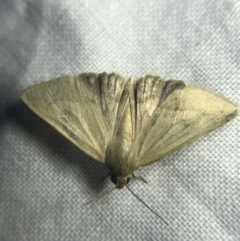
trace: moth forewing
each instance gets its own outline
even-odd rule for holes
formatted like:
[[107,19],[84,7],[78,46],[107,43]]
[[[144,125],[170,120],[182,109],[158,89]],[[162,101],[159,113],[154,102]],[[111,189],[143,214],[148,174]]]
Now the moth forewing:
[[142,129],[138,134],[134,143],[133,148],[134,155],[140,166],[148,165],[162,158],[176,150],[191,143],[207,133],[225,124],[239,114],[237,106],[224,98],[202,89],[194,87],[186,87],[180,90],[176,90],[168,96],[166,100],[158,107],[150,120]]
[[[80,149],[93,158],[101,162],[105,162],[105,152],[114,131],[116,120],[119,120],[117,113],[117,109],[124,109],[120,107],[127,101],[123,97],[121,103],[120,100],[125,83],[124,79],[114,73],[109,75],[105,73],[99,75],[92,73],[75,76],[63,76],[28,88],[22,92],[21,97],[24,102],[37,114],[51,125]],[[109,127],[108,123],[112,120],[113,123]],[[115,118],[112,117],[114,114]]]

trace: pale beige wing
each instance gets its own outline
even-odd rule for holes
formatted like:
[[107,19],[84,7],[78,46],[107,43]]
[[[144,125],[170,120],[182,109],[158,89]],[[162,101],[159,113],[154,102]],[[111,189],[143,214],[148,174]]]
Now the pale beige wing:
[[135,111],[136,115],[135,130],[135,134],[139,133],[152,117],[156,110],[165,99],[174,91],[178,89],[181,89],[185,87],[185,83],[182,81],[169,80],[165,81],[162,77],[158,76],[148,75],[136,81],[135,88],[135,105],[136,110]]
[[[194,87],[186,87],[183,82],[177,80],[175,85],[173,80],[169,83],[170,88],[159,88],[158,96],[164,96],[164,98],[159,98],[160,100],[156,106],[152,114],[148,114],[148,106],[144,107],[145,103],[140,101],[136,97],[136,101],[143,105],[139,107],[137,104],[137,112],[140,112],[138,115],[142,116],[140,113],[145,113],[146,111],[147,120],[145,121],[146,117],[140,118],[140,124],[136,124],[138,132],[136,132],[136,137],[133,144],[132,155],[138,166],[148,165],[162,158],[178,149],[193,142],[205,134],[225,124],[239,114],[239,107],[224,98],[203,89]],[[136,88],[137,95],[142,96],[146,99],[157,98],[146,92],[144,92],[144,88],[140,89]],[[148,85],[146,81],[141,85]],[[159,80],[160,84],[163,82]]]
[[124,90],[125,80],[120,76],[113,73],[109,75],[105,73],[99,75],[92,73],[86,73],[76,76],[63,76],[53,80],[28,88],[22,92],[21,98],[34,112],[47,122],[79,148],[90,156],[99,161],[104,162],[105,158],[105,151],[107,146],[112,139],[115,131],[121,119],[128,97],[128,93]]

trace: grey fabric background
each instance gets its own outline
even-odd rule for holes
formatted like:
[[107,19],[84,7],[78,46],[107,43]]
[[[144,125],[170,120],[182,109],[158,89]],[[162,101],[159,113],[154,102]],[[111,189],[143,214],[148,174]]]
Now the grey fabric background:
[[126,188],[116,191],[94,204],[85,207],[81,205],[114,187],[109,179],[101,180],[108,172],[105,166],[93,160],[79,150],[28,109],[19,99],[20,91],[28,86],[65,74],[75,74],[88,71],[97,72],[118,72],[128,79],[131,75],[136,78],[149,73],[159,74],[167,78],[183,79],[192,84],[200,85],[224,95],[236,103],[240,103],[240,2],[236,0],[176,0],[120,1],[106,0],[96,1],[70,0],[66,1],[48,0],[39,1],[23,0],[0,0],[0,177],[0,241],[68,240],[240,240],[240,197],[239,118],[204,137],[190,146],[178,151],[161,161],[140,170],[140,174],[150,182],[146,184],[138,180],[132,180],[129,187],[170,224],[167,226],[137,200]]

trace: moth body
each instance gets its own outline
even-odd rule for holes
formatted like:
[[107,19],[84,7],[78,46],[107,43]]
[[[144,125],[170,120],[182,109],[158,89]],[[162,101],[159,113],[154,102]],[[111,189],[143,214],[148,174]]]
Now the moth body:
[[133,143],[132,123],[131,118],[131,113],[130,104],[128,100],[126,106],[116,134],[113,140],[109,145],[106,151],[106,157],[105,162],[106,166],[110,169],[111,173],[114,177],[111,181],[115,182],[117,188],[123,188],[127,183],[129,179],[128,178],[137,168],[136,164],[132,158],[131,151]]

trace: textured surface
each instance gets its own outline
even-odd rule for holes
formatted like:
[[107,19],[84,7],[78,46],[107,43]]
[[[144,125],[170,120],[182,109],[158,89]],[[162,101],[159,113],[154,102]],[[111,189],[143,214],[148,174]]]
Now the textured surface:
[[36,1],[2,1],[0,3],[0,126],[0,240],[110,240],[114,239],[123,240],[239,240],[240,207],[239,148],[239,118],[187,147],[169,156],[162,161],[141,169],[139,173],[149,181],[148,185],[138,180],[131,181],[130,186],[143,200],[163,217],[170,225],[165,225],[131,195],[127,189],[116,191],[93,205],[82,207],[83,203],[96,197],[112,187],[110,180],[100,181],[108,172],[104,166],[85,155],[27,108],[19,99],[20,91],[30,85],[65,74],[74,74],[82,72],[117,72],[127,77],[133,74],[135,78],[148,74],[159,74],[168,79],[184,79],[190,84],[200,85],[224,95],[234,102],[239,104],[240,74],[240,8],[239,1],[176,1],[115,1],[111,0],[97,1],[56,1],[52,0]]

